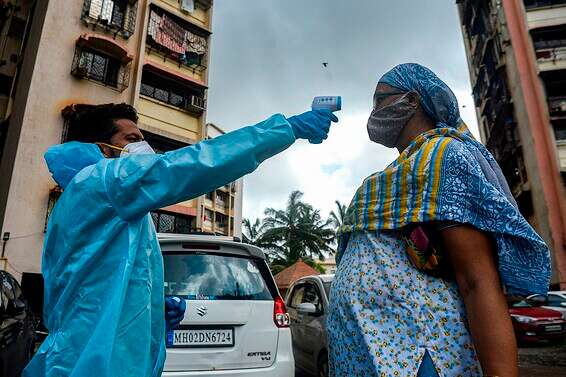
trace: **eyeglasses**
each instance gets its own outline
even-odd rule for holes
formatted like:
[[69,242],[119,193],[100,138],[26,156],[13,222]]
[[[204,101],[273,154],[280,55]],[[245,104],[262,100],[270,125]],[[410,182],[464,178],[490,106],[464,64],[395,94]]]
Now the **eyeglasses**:
[[399,95],[403,95],[407,93],[406,91],[398,90],[390,90],[392,91],[384,92],[376,92],[374,95],[373,99],[374,109],[377,109],[379,104],[385,99],[389,97]]

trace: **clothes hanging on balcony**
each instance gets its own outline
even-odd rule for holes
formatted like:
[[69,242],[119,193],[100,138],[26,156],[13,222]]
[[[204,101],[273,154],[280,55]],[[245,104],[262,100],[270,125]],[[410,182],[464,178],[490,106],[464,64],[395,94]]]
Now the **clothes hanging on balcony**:
[[194,12],[195,8],[194,0],[181,0],[181,10],[184,12],[190,12],[188,13]]
[[150,13],[148,29],[148,35],[152,37],[152,39],[156,40],[156,35],[161,23],[161,16],[156,13],[157,12],[151,11]]
[[207,48],[207,42],[205,38],[194,34],[188,31],[186,33],[187,47],[187,51],[194,53],[198,55],[202,55],[206,54]]
[[148,31],[148,35],[157,43],[165,47],[171,51],[182,55],[188,52],[200,55],[206,54],[207,48],[207,40],[204,38],[186,30],[165,14],[161,16],[155,12],[151,10]]
[[168,48],[170,50],[177,53],[181,54],[185,53],[186,49],[186,41],[185,36],[186,32],[183,28],[165,14],[161,18],[161,23],[157,35],[158,39],[157,42]]

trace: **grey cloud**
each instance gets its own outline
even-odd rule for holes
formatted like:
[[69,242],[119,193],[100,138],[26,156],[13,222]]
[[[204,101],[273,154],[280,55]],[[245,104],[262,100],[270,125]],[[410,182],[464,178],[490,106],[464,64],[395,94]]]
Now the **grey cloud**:
[[[313,95],[343,95],[344,110],[339,116],[369,113],[374,88],[379,76],[398,63],[411,61],[429,66],[456,91],[470,94],[469,79],[456,8],[454,0],[437,0],[425,1],[403,0],[390,1],[378,0],[285,0],[215,0],[212,51],[211,60],[208,120],[229,131],[259,121],[275,113],[291,115],[308,110]],[[293,152],[293,148],[268,163],[246,179],[245,209],[264,203],[284,203],[289,192],[303,184],[293,170],[299,167],[289,165],[289,155]],[[369,143],[365,146],[344,145],[344,148],[363,148],[369,155],[349,167],[357,179],[377,170],[393,153]],[[347,126],[356,127],[355,132],[365,132],[363,124]],[[344,182],[354,191],[359,182]],[[376,163],[372,159],[377,155],[386,156]],[[323,67],[322,62],[329,62],[328,67]]]

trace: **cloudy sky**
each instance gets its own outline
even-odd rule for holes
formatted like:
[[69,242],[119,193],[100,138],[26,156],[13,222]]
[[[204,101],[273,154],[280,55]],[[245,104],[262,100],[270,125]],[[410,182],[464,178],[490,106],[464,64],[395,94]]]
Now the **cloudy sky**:
[[327,141],[321,145],[311,145],[301,140],[281,154],[267,161],[255,172],[245,178],[244,217],[253,218],[261,217],[266,207],[283,208],[290,192],[297,189],[305,193],[304,199],[321,210],[325,217],[334,207],[334,199],[347,203],[363,178],[383,168],[397,156],[397,152],[373,143],[367,137],[366,125],[371,106],[373,93],[378,77],[398,63],[415,62],[428,66],[447,82],[459,99],[463,118],[477,136],[477,129],[465,54],[454,0],[417,1],[413,0],[248,0],[244,1],[216,0],[214,4],[213,36],[211,61],[208,121],[214,123],[228,131],[261,121],[275,113],[282,113],[288,116],[307,111],[315,95],[343,95],[343,111],[337,114],[341,121],[334,126]]

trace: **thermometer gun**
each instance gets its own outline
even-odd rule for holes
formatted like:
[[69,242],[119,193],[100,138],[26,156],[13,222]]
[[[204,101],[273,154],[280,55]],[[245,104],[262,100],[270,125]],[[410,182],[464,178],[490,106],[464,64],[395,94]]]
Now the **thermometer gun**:
[[341,110],[342,101],[340,96],[318,96],[313,99],[312,106],[311,105],[312,110],[325,110],[323,109],[329,110],[333,112]]

